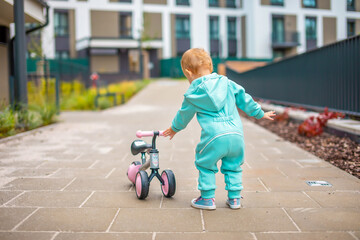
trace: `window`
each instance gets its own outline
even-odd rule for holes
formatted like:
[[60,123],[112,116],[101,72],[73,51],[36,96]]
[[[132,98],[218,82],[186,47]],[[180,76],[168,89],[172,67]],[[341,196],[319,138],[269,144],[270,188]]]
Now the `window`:
[[306,39],[312,39],[310,40],[317,39],[316,19],[317,18],[307,17],[305,22],[306,28]]
[[55,10],[54,16],[54,20],[55,36],[68,36],[69,32],[68,27],[69,23],[68,22],[68,13],[66,12],[56,12]]
[[176,16],[176,38],[179,39],[189,39],[190,37],[190,21],[189,16]]
[[176,5],[180,5],[189,6],[190,4],[189,0],[176,0]]
[[355,36],[355,20],[351,19],[352,20],[348,19],[347,22],[347,37],[350,37]]
[[219,7],[219,0],[209,0],[209,7]]
[[228,57],[236,57],[237,53],[237,49],[236,32],[236,18],[234,17],[228,17],[227,22],[228,43]]
[[347,10],[350,11],[355,11],[355,0],[347,0]]
[[317,6],[317,1],[315,0],[303,0],[303,6],[306,8],[316,8]]
[[280,6],[284,6],[284,0],[271,0],[270,4],[271,2],[271,5]]
[[285,41],[285,34],[284,21],[284,17],[282,16],[273,16],[272,19],[272,39],[273,43],[284,43]]
[[125,38],[131,38],[132,36],[132,17],[131,13],[120,13],[119,19],[120,21],[120,25],[119,23],[120,29],[120,37]]
[[118,0],[118,2],[127,3],[131,3],[133,1],[131,0]]
[[219,39],[219,20],[217,16],[211,16],[210,19],[210,39],[217,39],[215,40]]
[[235,0],[226,0],[226,7],[229,8],[236,8],[236,4]]
[[314,17],[306,17],[305,21],[306,33],[306,47],[308,51],[317,47],[317,29],[316,18]]
[[228,39],[231,40],[236,40],[236,18],[233,17],[229,17],[228,20],[227,24],[228,28]]
[[69,52],[67,51],[56,51],[55,56],[56,59],[68,59],[69,57]]
[[[39,24],[35,23],[25,23],[25,27],[26,31],[30,29],[32,29],[39,26]],[[31,36],[36,37],[41,37],[41,29],[37,30],[33,32],[30,33]]]

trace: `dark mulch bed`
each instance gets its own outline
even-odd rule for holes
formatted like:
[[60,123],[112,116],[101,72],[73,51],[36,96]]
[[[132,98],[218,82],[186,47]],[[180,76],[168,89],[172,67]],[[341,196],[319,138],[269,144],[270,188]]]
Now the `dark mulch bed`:
[[284,139],[296,144],[303,149],[332,164],[359,178],[360,178],[360,144],[353,141],[348,138],[342,138],[324,132],[319,136],[311,138],[304,136],[300,136],[297,132],[299,124],[291,121],[280,121],[258,120],[254,118],[250,118],[243,113],[241,113],[242,116],[276,134]]

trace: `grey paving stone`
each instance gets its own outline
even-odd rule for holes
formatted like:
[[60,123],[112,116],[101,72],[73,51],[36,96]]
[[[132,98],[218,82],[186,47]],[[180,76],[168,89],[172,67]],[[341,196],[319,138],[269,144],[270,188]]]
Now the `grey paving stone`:
[[32,192],[27,192],[12,201],[7,204],[8,206],[35,207],[76,207],[80,206],[85,199],[90,195],[90,192],[86,192],[52,191],[30,191]]
[[0,230],[11,230],[24,219],[36,209],[34,208],[0,208]]
[[55,169],[62,168],[88,168],[94,162],[90,161],[50,161],[46,163],[40,166],[42,167],[39,168],[57,168]]
[[196,210],[192,209],[145,209],[126,208],[120,210],[119,214],[116,219],[110,230],[116,232],[202,232],[202,226],[200,212]]
[[315,208],[320,207],[318,204],[301,192],[244,192],[243,195],[244,199],[242,199],[242,203],[244,207],[249,208],[272,208],[272,207],[276,208],[289,207],[287,208],[308,207]]
[[84,207],[91,208],[95,207],[96,208],[159,208],[162,196],[163,195],[158,193],[153,192],[149,192],[148,197],[144,200],[139,200],[136,196],[135,191],[129,192],[95,192],[90,198],[83,206]]
[[0,205],[1,205],[7,202],[13,198],[17,196],[21,193],[23,192],[21,191],[0,191]]
[[18,178],[2,187],[2,190],[59,190],[66,186],[66,185],[72,181],[72,179],[54,178]]
[[318,240],[322,239],[333,240],[340,240],[338,239],[347,240],[354,240],[354,239],[349,233],[343,232],[333,232],[329,233],[325,232],[314,232],[310,233],[308,232],[306,233],[255,233],[257,239],[260,240],[289,240],[287,239],[296,240],[300,240],[304,239],[309,240]]
[[105,178],[112,169],[90,169],[84,168],[86,169],[80,169],[76,168],[76,169],[69,168],[65,168],[58,171],[54,174],[50,176],[56,178],[60,177],[67,178],[75,178],[73,177],[80,178]]
[[253,236],[249,233],[241,232],[233,232],[229,233],[225,232],[221,232],[217,233],[213,232],[204,232],[200,233],[156,233],[156,240],[169,240],[167,239],[176,240],[194,240],[192,239],[201,240],[240,240],[238,239],[247,240],[254,240]]
[[39,169],[30,168],[26,169],[19,169],[14,171],[6,176],[9,177],[46,177],[50,175],[56,171],[58,169]]
[[296,208],[292,209],[285,209],[302,231],[355,231],[360,229],[360,209],[350,208]]
[[122,182],[116,179],[105,179],[83,178],[77,179],[66,188],[65,191],[128,191],[131,184],[129,180],[125,179],[125,176]]
[[328,191],[324,192],[316,191],[308,191],[306,193],[323,207],[326,208],[360,208],[360,192],[342,192]]
[[34,232],[0,232],[0,239],[3,240],[50,240],[54,233]]
[[203,211],[204,220],[205,224],[205,229],[210,232],[242,232],[247,231],[251,232],[266,231],[298,231],[294,225],[282,209],[270,208],[243,208],[238,210],[224,209],[218,209],[215,211]]
[[106,240],[117,240],[121,239],[132,240],[139,240],[137,239],[146,240],[152,240],[152,233],[61,233],[53,240]]
[[[356,190],[360,189],[360,184],[356,179],[340,178],[321,177],[315,178],[296,178],[280,176],[277,177],[261,176],[261,179],[270,191],[322,191],[345,190]],[[329,187],[323,186],[318,186],[312,187],[307,184],[306,181],[313,181],[316,180],[320,180],[329,182],[333,186]]]
[[62,231],[85,232],[103,232],[107,229],[115,215],[118,209],[104,208],[41,208],[21,225],[18,228],[18,230],[23,231]]
[[307,179],[322,178],[326,177],[327,178],[350,178],[349,174],[335,167],[322,168],[317,167],[307,168],[296,169],[290,168],[284,168],[280,166],[279,169],[288,176],[292,177],[293,178],[295,177],[303,179]]

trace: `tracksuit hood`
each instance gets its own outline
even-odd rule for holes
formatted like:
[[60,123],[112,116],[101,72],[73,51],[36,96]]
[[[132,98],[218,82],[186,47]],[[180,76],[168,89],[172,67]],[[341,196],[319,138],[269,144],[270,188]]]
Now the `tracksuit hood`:
[[216,112],[222,109],[226,102],[228,91],[228,80],[227,78],[216,73],[211,73],[213,74],[206,75],[194,80],[191,84],[184,96],[190,103],[199,108],[208,111],[212,112]]

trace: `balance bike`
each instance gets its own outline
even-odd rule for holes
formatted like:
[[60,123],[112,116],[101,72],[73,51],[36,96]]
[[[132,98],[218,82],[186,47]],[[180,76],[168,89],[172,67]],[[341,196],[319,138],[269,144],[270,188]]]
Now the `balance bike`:
[[[139,139],[134,141],[131,145],[131,151],[133,155],[141,154],[141,162],[137,161],[132,162],[127,171],[127,175],[129,179],[135,186],[135,192],[138,199],[145,199],[148,195],[150,183],[155,176],[161,182],[161,189],[164,196],[168,198],[174,196],[176,189],[176,185],[175,176],[172,170],[164,170],[160,175],[158,171],[159,169],[159,152],[156,148],[156,140],[157,136],[163,136],[163,131],[139,131],[135,134],[138,138],[147,137],[152,137],[152,144],[148,144],[144,141]],[[151,171],[150,177],[145,170],[150,167]],[[147,161],[146,154],[147,152],[150,157]]]

